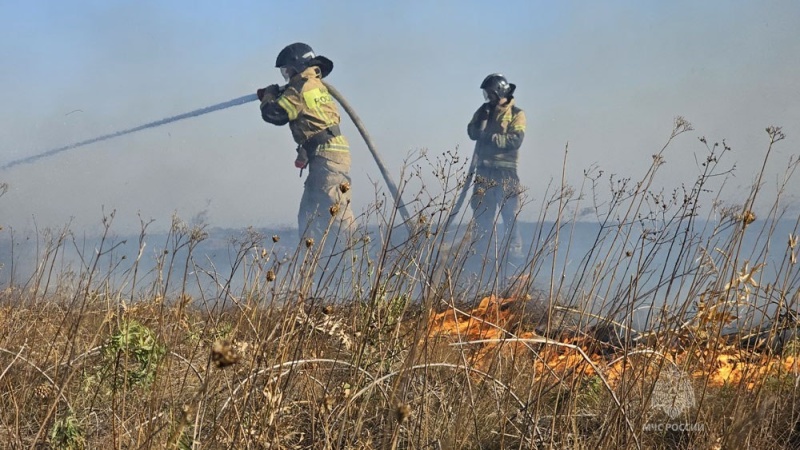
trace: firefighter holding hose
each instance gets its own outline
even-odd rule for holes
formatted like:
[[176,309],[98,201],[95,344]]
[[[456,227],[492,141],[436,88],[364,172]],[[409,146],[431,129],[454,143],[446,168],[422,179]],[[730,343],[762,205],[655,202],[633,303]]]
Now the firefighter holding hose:
[[269,123],[280,126],[288,124],[294,139],[298,146],[294,166],[302,171],[308,167],[308,172],[298,214],[298,227],[301,241],[310,238],[318,242],[330,225],[332,234],[342,231],[351,232],[355,222],[351,207],[350,176],[351,158],[349,144],[339,129],[340,117],[337,105],[322,80],[333,70],[333,62],[326,57],[316,55],[309,45],[302,43],[295,43],[285,47],[277,56],[276,65],[287,83],[284,88],[274,84],[257,91],[263,120]]
[[522,247],[520,233],[515,221],[520,210],[520,182],[517,170],[519,150],[525,135],[526,119],[524,111],[515,105],[515,101],[513,96],[516,86],[509,83],[503,74],[495,73],[487,76],[479,87],[483,90],[485,102],[477,109],[467,127],[468,137],[476,142],[474,158],[475,170],[475,181],[471,203],[476,236],[483,243],[479,249],[483,250],[490,240],[494,240],[493,232],[498,210],[502,219],[505,230],[504,236],[497,236],[504,245],[508,245],[508,256],[516,258],[521,257]]

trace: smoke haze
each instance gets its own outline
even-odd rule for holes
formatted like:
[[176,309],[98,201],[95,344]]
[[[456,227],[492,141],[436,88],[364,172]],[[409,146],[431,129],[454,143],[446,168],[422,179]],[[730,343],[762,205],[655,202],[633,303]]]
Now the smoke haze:
[[[466,158],[473,152],[465,126],[482,100],[479,84],[488,73],[503,72],[517,87],[517,104],[528,113],[528,129],[521,153],[520,176],[532,200],[522,219],[534,220],[548,184],[560,179],[567,142],[567,181],[579,184],[584,170],[592,165],[624,177],[640,178],[667,139],[675,116],[686,116],[696,130],[680,137],[668,150],[657,183],[669,188],[693,182],[705,150],[698,138],[725,142],[733,148],[722,166],[736,165],[735,176],[727,180],[722,200],[741,203],[763,162],[769,125],[782,126],[788,138],[776,147],[765,180],[765,209],[774,199],[775,185],[798,148],[800,132],[800,3],[793,1],[718,1],[702,2],[507,2],[500,4],[466,1],[381,3],[283,2],[0,2],[1,165],[44,151],[242,96],[281,79],[273,61],[283,45],[302,40],[336,63],[329,81],[343,93],[361,116],[396,179],[410,154],[424,148],[433,156],[455,148]],[[67,224],[90,231],[98,229],[103,211],[116,210],[115,230],[138,231],[139,219],[155,219],[154,229],[166,229],[173,211],[187,219],[202,213],[211,226],[236,227],[294,224],[303,184],[292,164],[295,147],[288,130],[263,123],[256,102],[87,146],[1,172],[0,179],[11,187],[0,200],[0,225],[26,230]],[[376,165],[347,117],[343,127],[353,146],[354,212],[363,211],[374,198],[374,184],[385,190]],[[794,180],[783,202],[796,217],[800,182]]]

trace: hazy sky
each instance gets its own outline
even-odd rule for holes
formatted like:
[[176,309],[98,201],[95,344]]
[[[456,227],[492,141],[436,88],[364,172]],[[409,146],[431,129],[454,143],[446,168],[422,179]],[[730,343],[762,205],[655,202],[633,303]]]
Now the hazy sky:
[[[466,157],[473,152],[465,126],[483,98],[478,86],[487,73],[502,72],[517,86],[517,102],[528,114],[528,130],[520,158],[520,176],[535,204],[523,216],[532,219],[548,183],[560,177],[565,145],[569,142],[568,179],[579,184],[584,169],[595,164],[610,173],[639,178],[670,133],[674,116],[684,115],[696,128],[669,148],[659,181],[668,187],[692,183],[697,172],[695,156],[705,153],[697,137],[727,141],[732,148],[725,165],[737,164],[736,176],[727,184],[723,198],[734,202],[746,193],[765,154],[767,125],[782,126],[788,138],[776,148],[766,181],[769,194],[792,155],[800,154],[800,5],[799,1],[515,1],[291,2],[239,1],[0,1],[0,165],[53,148],[253,93],[259,87],[282,81],[273,61],[286,44],[302,40],[336,63],[330,80],[356,108],[396,178],[409,153],[426,147],[432,155],[457,148]],[[293,166],[294,146],[288,129],[263,123],[256,102],[69,151],[31,164],[0,171],[0,180],[11,188],[0,200],[0,225],[24,229],[62,226],[71,220],[74,228],[97,229],[104,211],[117,210],[116,231],[138,230],[139,214],[160,229],[168,228],[173,210],[187,220],[204,211],[209,225],[230,227],[294,225],[303,183]],[[385,189],[374,161],[347,118],[344,129],[353,144],[354,211],[360,212],[374,199],[373,181]],[[789,202],[799,203],[800,182],[794,181]]]

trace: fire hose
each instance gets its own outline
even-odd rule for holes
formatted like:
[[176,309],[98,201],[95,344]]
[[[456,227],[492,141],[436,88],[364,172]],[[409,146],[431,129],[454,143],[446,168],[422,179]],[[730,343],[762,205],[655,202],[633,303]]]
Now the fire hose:
[[366,144],[380,170],[386,184],[404,221],[411,232],[410,225],[411,227],[410,216],[402,201],[401,195],[391,176],[378,153],[376,148],[361,120],[354,110],[337,89],[328,83],[323,81],[329,92],[347,113],[358,130]]
[[[259,100],[256,94],[250,94],[227,101],[177,115],[151,122],[138,126],[52,149],[30,156],[11,161],[2,166],[0,170],[6,170],[21,164],[32,163],[40,159],[56,155],[62,152],[106,140],[185,119]],[[374,144],[362,122],[354,110],[337,89],[325,81],[325,85],[335,100],[339,102],[353,122],[364,140],[384,179],[399,211],[407,226],[410,226],[410,217],[401,198],[398,188],[378,153]]]

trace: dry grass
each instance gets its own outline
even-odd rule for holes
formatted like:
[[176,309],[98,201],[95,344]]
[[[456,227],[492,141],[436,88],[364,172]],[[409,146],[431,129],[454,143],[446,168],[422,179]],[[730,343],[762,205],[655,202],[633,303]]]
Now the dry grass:
[[[586,184],[576,189],[562,182],[542,199],[542,213],[526,260],[515,266],[497,266],[479,250],[478,273],[467,273],[476,248],[464,221],[448,231],[465,167],[448,153],[427,165],[411,164],[399,187],[411,196],[412,223],[398,223],[397,210],[379,197],[362,219],[379,225],[378,230],[330,247],[333,236],[283,253],[278,237],[267,238],[250,229],[230,242],[231,270],[224,274],[203,265],[197,246],[208,237],[203,226],[174,221],[165,247],[157,252],[153,268],[145,268],[148,223],[142,223],[138,257],[122,259],[110,232],[114,214],[104,217],[106,233],[93,250],[83,252],[68,228],[43,234],[32,274],[15,275],[0,297],[0,440],[8,448],[286,448],[358,449],[653,448],[796,448],[800,443],[796,323],[800,286],[797,264],[797,225],[782,249],[770,244],[781,210],[782,187],[772,196],[763,193],[760,176],[742,205],[722,205],[716,200],[730,171],[718,166],[728,148],[701,140],[703,157],[695,183],[666,193],[653,187],[668,144],[692,127],[679,118],[666,146],[654,156],[652,168],[638,180],[604,177],[597,168],[586,171]],[[572,248],[577,213],[588,206],[600,224],[586,255]],[[610,200],[599,204],[598,185],[607,178],[611,187]],[[783,134],[771,127],[765,161]],[[766,216],[756,222],[752,212],[767,197]],[[563,277],[565,257],[580,263],[578,269]],[[63,262],[69,248],[80,253],[77,266]],[[320,256],[333,247],[346,250],[330,260]],[[755,249],[744,249],[745,236],[756,234]],[[502,241],[489,251],[505,261]],[[700,218],[701,204],[715,217]],[[429,165],[439,186],[430,186]],[[789,160],[787,180],[797,163]]]

